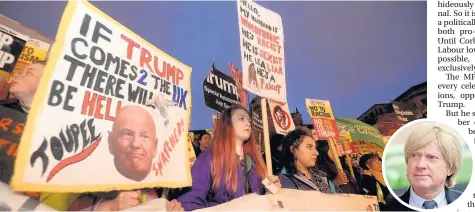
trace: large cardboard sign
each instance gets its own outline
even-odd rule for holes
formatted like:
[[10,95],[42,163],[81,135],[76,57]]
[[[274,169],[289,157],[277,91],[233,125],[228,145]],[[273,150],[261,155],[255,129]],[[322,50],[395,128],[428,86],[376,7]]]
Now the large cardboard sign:
[[295,129],[295,125],[292,118],[287,102],[280,102],[270,99],[268,99],[269,105],[270,110],[275,129],[277,134],[287,135],[287,134]]
[[239,25],[240,40],[242,64],[243,80],[243,87],[247,90],[259,96],[285,102],[287,98],[286,91],[284,48],[284,37],[282,21],[280,15],[259,5],[253,1],[245,0],[238,0],[237,5]]
[[120,190],[128,190],[147,187],[182,187],[191,185],[191,179],[187,136],[191,106],[190,76],[192,69],[173,58],[140,37],[87,2],[81,1],[70,1],[65,9],[53,47],[30,112],[21,141],[11,186],[18,191],[77,192]]
[[[327,194],[315,191],[306,191],[291,189],[280,189],[276,194],[264,195],[250,194],[223,204],[213,207],[197,210],[195,211],[279,211],[369,211],[380,211],[379,208],[376,196],[368,196],[348,194]],[[313,203],[317,200],[323,204]]]
[[339,138],[339,132],[337,124],[334,117],[330,103],[328,100],[324,100],[306,99],[306,104],[307,110],[312,120],[312,122],[318,138],[324,138],[322,139],[331,138]]
[[25,46],[28,37],[24,35],[16,33],[3,26],[0,25],[0,71],[5,72],[11,74]]

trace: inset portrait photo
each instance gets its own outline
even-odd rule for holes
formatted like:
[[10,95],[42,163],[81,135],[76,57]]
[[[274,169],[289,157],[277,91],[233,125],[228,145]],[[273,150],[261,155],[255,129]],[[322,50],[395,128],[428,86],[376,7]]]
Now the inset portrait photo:
[[469,146],[459,133],[452,127],[440,122],[422,119],[411,122],[403,126],[392,135],[387,144],[383,156],[383,174],[385,182],[393,197],[388,204],[388,211],[406,211],[410,210],[423,211],[434,209],[439,209],[446,210],[445,206],[453,204],[463,194],[469,183],[472,173],[472,157]]

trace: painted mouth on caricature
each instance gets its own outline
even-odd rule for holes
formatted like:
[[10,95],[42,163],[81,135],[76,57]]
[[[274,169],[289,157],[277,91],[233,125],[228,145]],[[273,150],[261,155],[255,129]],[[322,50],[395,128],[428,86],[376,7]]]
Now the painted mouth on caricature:
[[128,156],[132,159],[145,159],[145,154],[141,153],[129,153]]

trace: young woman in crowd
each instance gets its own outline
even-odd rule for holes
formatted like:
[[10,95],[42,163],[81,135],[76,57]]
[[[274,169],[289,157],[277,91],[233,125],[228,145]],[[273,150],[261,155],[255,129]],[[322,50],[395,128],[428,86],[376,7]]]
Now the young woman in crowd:
[[204,133],[201,137],[200,142],[199,140],[199,144],[201,152],[204,151],[209,148],[210,144],[211,135],[208,133]]
[[[251,120],[249,115],[245,108],[239,105],[235,105],[222,113],[218,119],[214,136],[212,139],[211,146],[208,150],[202,152],[195,162],[192,168],[192,190],[178,198],[178,200],[186,211],[215,206],[227,202],[249,193],[265,194],[264,186],[261,182],[267,175],[264,162],[259,150],[258,145],[251,134]],[[273,184],[280,188],[280,182],[278,177],[274,176],[268,176],[269,184]]]
[[366,171],[362,175],[360,182],[360,193],[366,195],[377,196],[379,205],[381,211],[386,210],[387,204],[388,196],[390,196],[390,192],[386,186],[382,173],[382,166],[380,158],[374,154],[365,154],[360,157],[359,164],[362,169]]
[[329,150],[328,140],[317,140],[317,150],[318,154],[317,161],[317,165],[318,169],[326,174],[333,192],[334,191],[340,191],[343,193],[349,193],[354,194],[358,193],[358,187],[356,181],[347,170],[349,167],[345,163],[341,163],[344,173],[343,177],[338,175],[338,171],[336,165],[334,161],[335,159]]
[[326,193],[333,193],[330,187],[327,179],[324,173],[316,169],[315,166],[318,154],[316,147],[316,143],[309,131],[302,129],[296,129],[284,137],[282,141],[282,158],[284,163],[284,167],[281,174],[279,176],[283,188],[306,190],[314,190]]

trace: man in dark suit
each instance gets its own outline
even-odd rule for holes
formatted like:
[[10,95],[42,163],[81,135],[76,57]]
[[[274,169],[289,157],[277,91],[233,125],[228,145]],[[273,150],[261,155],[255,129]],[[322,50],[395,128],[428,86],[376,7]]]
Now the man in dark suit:
[[[458,139],[454,134],[443,129],[435,123],[432,124],[414,125],[414,132],[409,136],[404,148],[407,167],[407,178],[411,186],[403,195],[399,197],[402,201],[415,208],[430,209],[440,208],[453,202],[461,195],[461,192],[451,189],[455,184],[455,179],[461,168],[461,161],[462,149]],[[391,211],[411,210],[401,204],[394,198],[389,203],[387,208]]]
[[[456,190],[445,188],[443,193],[445,196],[447,203],[447,205],[450,204],[456,200],[462,193]],[[388,206],[388,210],[391,211],[415,211],[413,210],[408,208],[402,204],[398,202],[395,198],[392,198],[389,202]],[[409,188],[403,195],[399,197],[401,200],[408,204],[410,199],[411,193],[411,188]]]

